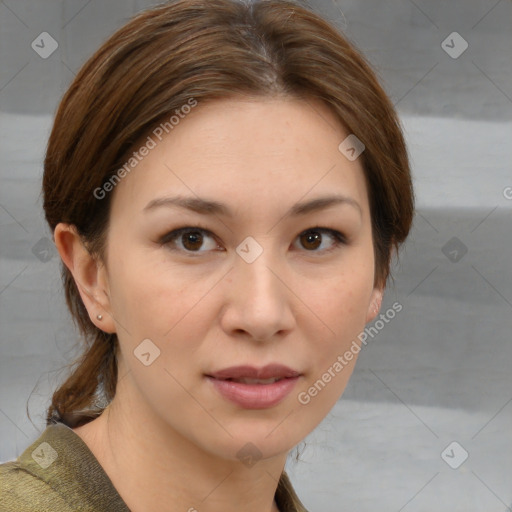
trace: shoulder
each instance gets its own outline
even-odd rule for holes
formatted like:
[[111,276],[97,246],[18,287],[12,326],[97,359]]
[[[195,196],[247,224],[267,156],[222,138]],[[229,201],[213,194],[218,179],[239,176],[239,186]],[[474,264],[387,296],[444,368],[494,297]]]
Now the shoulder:
[[45,431],[15,460],[0,464],[0,512],[130,512],[96,458],[77,434],[67,425],[59,423],[47,426]]
[[19,459],[17,460],[0,464],[0,512],[32,512],[55,511],[70,512],[72,511],[61,496],[53,491],[46,482],[30,472]]

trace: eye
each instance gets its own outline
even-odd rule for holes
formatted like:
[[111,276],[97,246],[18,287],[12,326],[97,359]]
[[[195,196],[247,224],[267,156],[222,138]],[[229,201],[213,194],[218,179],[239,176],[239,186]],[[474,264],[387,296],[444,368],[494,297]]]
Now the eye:
[[[211,232],[198,226],[189,226],[174,230],[163,236],[159,241],[160,244],[168,246],[172,250],[177,250],[189,254],[198,253],[202,253],[218,249],[222,250]],[[319,253],[323,252],[327,253],[346,243],[346,238],[341,232],[327,228],[315,227],[302,232],[296,239],[307,252]]]
[[[304,248],[309,252],[329,252],[342,245],[346,244],[346,238],[341,232],[328,228],[314,227],[316,228],[311,228],[301,233],[297,239]],[[327,243],[324,243],[327,238]],[[324,247],[327,244],[328,248]],[[331,242],[329,245],[329,238]]]
[[[171,246],[171,249],[179,250],[190,253],[199,253],[204,252],[218,248],[219,246],[215,240],[212,233],[207,230],[197,227],[191,227],[189,226],[172,231],[161,238],[159,242],[164,245]],[[205,250],[200,250],[202,248]]]

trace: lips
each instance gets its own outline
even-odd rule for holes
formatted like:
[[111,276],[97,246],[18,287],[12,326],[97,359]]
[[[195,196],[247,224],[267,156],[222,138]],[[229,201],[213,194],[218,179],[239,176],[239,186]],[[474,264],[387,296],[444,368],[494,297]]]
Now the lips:
[[226,399],[245,409],[262,409],[272,407],[278,404],[291,392],[301,375],[300,373],[285,366],[277,364],[272,364],[261,368],[257,368],[249,366],[240,366],[228,368],[206,375],[220,394]]

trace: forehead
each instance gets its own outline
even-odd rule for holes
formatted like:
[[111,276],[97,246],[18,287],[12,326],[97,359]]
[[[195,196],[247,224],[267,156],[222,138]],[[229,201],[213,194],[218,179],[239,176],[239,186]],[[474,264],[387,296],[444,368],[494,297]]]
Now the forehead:
[[[363,209],[367,208],[367,197],[363,170],[359,160],[350,161],[337,149],[348,134],[332,111],[322,102],[311,99],[247,99],[231,98],[199,104],[187,114],[175,119],[172,128],[151,133],[133,148],[138,154],[136,163],[114,189],[112,213],[129,203],[131,211],[141,212],[146,204],[157,196],[178,194],[214,198],[233,205],[235,209],[245,206],[267,207],[283,205],[283,201],[293,203],[304,197],[332,193],[333,189],[358,201]],[[143,146],[152,147],[148,150],[139,151]]]

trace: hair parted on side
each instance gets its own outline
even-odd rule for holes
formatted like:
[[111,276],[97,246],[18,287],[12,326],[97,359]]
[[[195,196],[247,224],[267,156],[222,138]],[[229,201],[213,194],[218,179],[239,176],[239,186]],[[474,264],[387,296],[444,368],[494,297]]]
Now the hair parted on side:
[[[337,117],[348,133],[356,135],[366,146],[360,157],[368,187],[375,256],[375,281],[384,285],[389,275],[391,257],[408,235],[413,217],[414,199],[407,151],[397,114],[367,61],[333,25],[305,6],[291,0],[265,0],[250,2],[231,0],[174,0],[140,13],[111,36],[80,69],[58,107],[44,162],[43,190],[45,215],[52,232],[60,221],[74,225],[91,253],[102,260],[109,217],[110,194],[100,201],[92,191],[102,187],[125,162],[138,141],[193,97],[200,105],[206,101],[237,96],[310,98],[322,100]],[[118,340],[115,334],[104,333],[91,322],[70,271],[62,263],[62,274],[67,305],[87,345],[69,376],[54,393],[47,414],[47,425],[60,420],[72,427],[85,423],[103,412],[97,404],[98,397],[108,404],[116,393]]]

